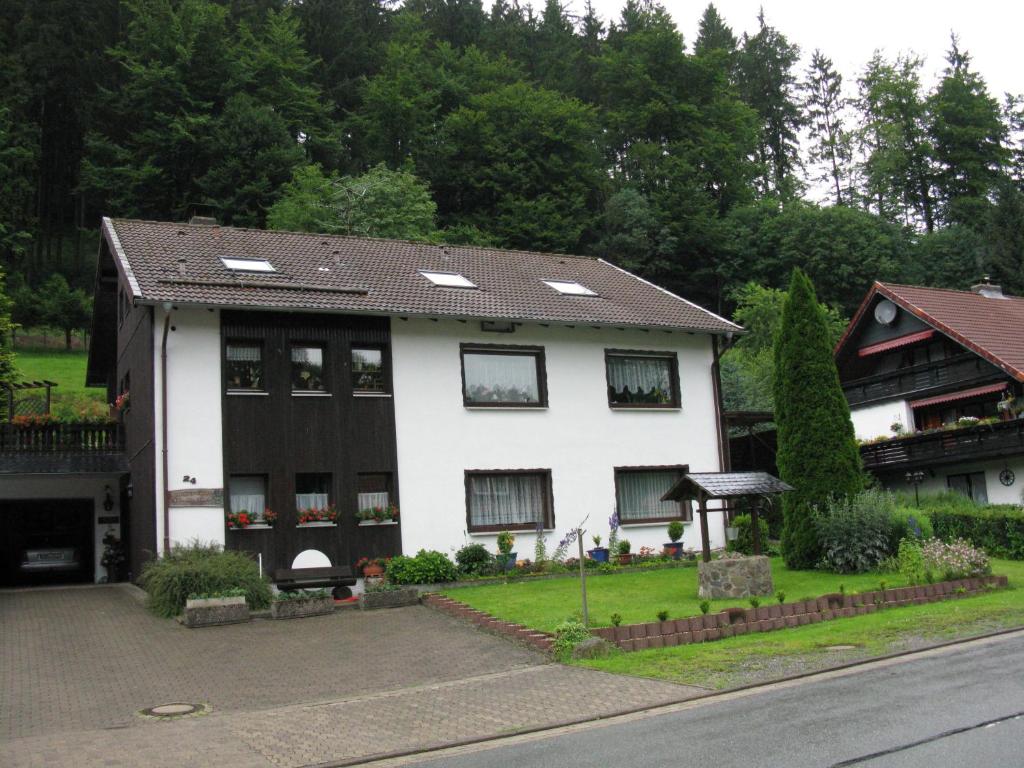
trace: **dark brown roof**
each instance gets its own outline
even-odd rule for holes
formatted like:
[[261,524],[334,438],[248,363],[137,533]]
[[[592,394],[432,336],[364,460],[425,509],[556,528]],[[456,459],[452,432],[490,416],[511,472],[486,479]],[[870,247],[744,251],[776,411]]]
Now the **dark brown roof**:
[[1024,381],[1024,298],[1010,296],[995,298],[968,291],[962,291],[876,282],[862,303],[836,348],[837,353],[842,349],[870,305],[873,297],[877,294],[884,296],[925,322],[996,365],[1020,381]]
[[[741,327],[597,258],[459,246],[440,246],[404,241],[105,218],[102,232],[139,303],[173,302],[177,304],[413,316],[441,316],[693,330],[715,333],[738,332]],[[419,273],[419,269],[460,273],[477,285],[480,290],[437,287]],[[220,257],[268,259],[277,271],[273,273],[233,273],[220,262]],[[599,294],[597,298],[562,295],[544,283],[543,279],[576,281]]]

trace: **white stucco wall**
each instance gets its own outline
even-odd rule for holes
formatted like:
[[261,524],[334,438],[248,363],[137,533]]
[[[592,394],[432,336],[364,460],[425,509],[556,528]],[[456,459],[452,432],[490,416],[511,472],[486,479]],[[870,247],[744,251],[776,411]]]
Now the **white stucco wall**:
[[[465,469],[551,469],[556,529],[547,535],[550,552],[567,530],[589,517],[584,527],[608,540],[608,520],[615,506],[614,467],[687,464],[692,471],[720,471],[711,365],[711,341],[706,335],[524,325],[511,334],[484,333],[474,321],[392,319],[392,345],[403,551],[411,554],[423,547],[450,553],[471,539],[494,549],[495,534],[466,534]],[[472,409],[463,406],[459,344],[463,342],[544,346],[549,406],[545,409]],[[608,407],[604,349],[675,351],[678,355],[682,408],[677,410],[613,410]],[[665,523],[624,527],[619,538],[629,538],[635,552],[644,545],[660,549],[667,540]],[[712,546],[721,547],[725,539],[720,511],[708,516]],[[520,558],[533,558],[534,534],[519,532],[515,546]],[[684,545],[696,549],[700,547],[699,519],[685,526]],[[592,547],[589,532],[584,543]]]
[[[203,309],[180,308],[171,310],[171,329],[167,341],[168,397],[168,473],[170,490],[205,488],[222,488],[224,479],[222,441],[220,312]],[[171,506],[169,518],[172,543],[186,543],[193,539],[225,544],[223,507],[183,507]],[[157,539],[158,548],[162,551],[164,534],[163,527],[162,427],[161,348],[165,311],[157,306],[154,315],[154,382]],[[185,476],[196,479],[195,484],[182,480]]]
[[905,399],[888,401],[863,407],[852,409],[851,416],[856,438],[860,440],[866,440],[882,436],[892,437],[894,433],[891,428],[892,424],[898,421],[904,425],[905,431],[912,432],[914,428],[913,413]]
[[[989,504],[1022,504],[1022,493],[1024,493],[1024,455],[1009,458],[936,467],[931,471],[926,471],[926,478],[918,489],[921,496],[942,493],[949,490],[947,478],[951,475],[980,472],[984,472]],[[895,477],[885,481],[886,486],[895,491],[913,494],[913,486],[907,484],[902,477]],[[999,479],[1000,472],[1007,467],[1015,474],[1015,480],[1012,486],[1004,486]]]
[[[0,477],[0,499],[81,499],[88,498],[93,500],[94,581],[106,580],[107,571],[100,564],[104,548],[102,540],[108,529],[120,536],[120,525],[100,525],[99,517],[120,517],[119,488],[119,476],[85,475],[22,475],[13,477]],[[104,510],[103,504],[109,486],[114,507],[110,511]]]

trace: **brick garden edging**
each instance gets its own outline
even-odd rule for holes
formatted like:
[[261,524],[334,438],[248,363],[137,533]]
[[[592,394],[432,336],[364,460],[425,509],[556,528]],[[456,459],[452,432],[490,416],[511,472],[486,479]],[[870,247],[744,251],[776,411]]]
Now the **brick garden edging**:
[[[899,607],[965,597],[982,591],[987,583],[1006,588],[1008,581],[1007,576],[988,576],[936,583],[922,586],[904,587],[850,594],[829,594],[810,600],[760,606],[756,608],[732,608],[716,613],[673,620],[593,629],[591,633],[616,645],[624,651],[666,647],[717,640],[722,638],[806,625],[832,619],[873,613],[880,607]],[[960,587],[967,591],[959,594]]]
[[549,633],[542,632],[514,623],[500,620],[485,612],[474,609],[464,603],[436,593],[431,593],[422,596],[422,603],[431,608],[458,618],[468,620],[479,627],[528,644],[542,651],[550,652],[553,645],[553,636]]

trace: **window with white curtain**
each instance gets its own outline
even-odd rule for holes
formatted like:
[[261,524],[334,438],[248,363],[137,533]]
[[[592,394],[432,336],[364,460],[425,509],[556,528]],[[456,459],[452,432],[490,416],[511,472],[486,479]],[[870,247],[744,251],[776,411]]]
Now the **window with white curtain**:
[[362,473],[357,476],[357,510],[361,511],[378,507],[387,508],[391,502],[390,492],[391,482],[391,476],[387,473]]
[[546,471],[501,473],[483,472],[467,472],[466,480],[467,486],[468,522],[470,531],[498,531],[506,529],[534,529],[539,521],[547,528],[553,527],[554,520],[550,502],[550,472]]
[[250,520],[257,523],[263,522],[263,518],[266,507],[266,493],[267,481],[265,476],[259,475],[231,475],[228,480],[230,513],[237,514],[244,511],[248,513]]
[[330,506],[330,495],[331,475],[326,473],[305,473],[296,475],[296,510],[313,509],[324,509]]
[[228,390],[243,391],[247,390],[260,391],[264,390],[263,375],[262,346],[258,343],[229,342],[226,346],[225,355],[225,368],[226,382]]
[[466,406],[502,406],[537,407],[546,405],[546,393],[544,383],[543,349],[531,347],[475,347],[464,345],[462,351],[464,402]]
[[636,353],[613,351],[606,351],[606,368],[609,406],[627,407],[674,408],[680,404],[676,355],[672,354]]
[[669,490],[683,474],[684,469],[675,467],[644,469],[619,468],[615,470],[616,501],[620,522],[625,523],[656,522],[674,519],[690,519],[689,506],[672,501],[661,501],[661,496]]

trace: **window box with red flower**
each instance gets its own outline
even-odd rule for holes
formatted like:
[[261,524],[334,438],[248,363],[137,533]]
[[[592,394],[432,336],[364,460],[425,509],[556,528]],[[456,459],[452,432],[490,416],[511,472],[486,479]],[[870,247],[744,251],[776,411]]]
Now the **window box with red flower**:
[[226,515],[226,521],[229,529],[236,530],[250,529],[249,530],[269,529],[273,527],[277,520],[277,514],[268,508],[264,510],[262,514],[259,514],[243,509],[236,512],[228,512]]
[[382,525],[394,525],[398,523],[399,515],[399,510],[397,506],[392,504],[387,506],[377,506],[365,508],[358,511],[355,516],[359,522],[359,526]]
[[334,506],[327,506],[322,508],[312,507],[297,510],[297,527],[336,527],[338,514]]

